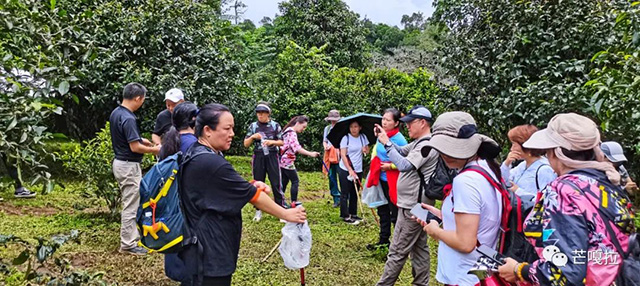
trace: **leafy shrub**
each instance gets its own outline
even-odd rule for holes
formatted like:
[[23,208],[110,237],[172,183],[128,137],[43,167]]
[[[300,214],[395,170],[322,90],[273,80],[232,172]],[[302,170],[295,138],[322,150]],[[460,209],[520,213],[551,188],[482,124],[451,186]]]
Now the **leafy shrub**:
[[[324,128],[328,123],[323,120],[330,109],[338,109],[344,117],[359,112],[379,114],[386,108],[395,107],[406,112],[414,105],[419,104],[427,106],[437,113],[434,107],[435,98],[441,91],[431,79],[432,74],[421,68],[412,73],[405,73],[392,69],[380,69],[359,71],[351,68],[338,68],[327,61],[327,56],[324,52],[324,47],[307,49],[290,42],[286,49],[276,57],[272,64],[259,73],[252,79],[255,96],[250,91],[246,98],[256,97],[272,102],[273,112],[272,117],[283,126],[295,115],[305,114],[311,119],[305,132],[299,135],[300,142],[306,149],[319,151],[323,150],[321,142]],[[237,135],[232,154],[243,154],[247,152],[240,142],[249,123],[256,120],[253,110],[255,102],[254,98],[240,110],[233,110],[236,117]],[[297,166],[303,170],[320,170],[320,164],[318,160],[299,155]]]
[[67,235],[55,235],[48,239],[37,237],[37,245],[12,235],[0,235],[0,245],[5,247],[9,244],[13,244],[18,245],[23,248],[19,255],[12,260],[11,264],[15,266],[27,264],[26,270],[23,272],[12,273],[8,265],[0,264],[0,273],[11,277],[5,277],[8,282],[14,282],[18,283],[27,281],[39,284],[47,283],[48,286],[65,286],[88,285],[107,285],[106,281],[102,280],[104,273],[100,273],[91,274],[85,271],[73,271],[68,260],[63,258],[55,258],[54,263],[59,269],[59,274],[63,277],[58,277],[51,271],[41,272],[37,271],[36,262],[42,266],[48,260],[52,257],[61,246],[70,241],[80,243],[78,230],[73,230]]
[[[81,146],[77,144],[73,151],[60,154],[61,159],[66,170],[74,173],[81,177],[86,185],[86,189],[91,193],[97,197],[104,200],[112,215],[117,215],[121,204],[121,194],[117,182],[114,177],[112,170],[112,163],[114,159],[114,154],[112,149],[109,122],[107,122],[104,128],[92,139],[84,141]],[[146,155],[143,159],[142,166],[149,166],[154,163],[154,159],[152,155]]]

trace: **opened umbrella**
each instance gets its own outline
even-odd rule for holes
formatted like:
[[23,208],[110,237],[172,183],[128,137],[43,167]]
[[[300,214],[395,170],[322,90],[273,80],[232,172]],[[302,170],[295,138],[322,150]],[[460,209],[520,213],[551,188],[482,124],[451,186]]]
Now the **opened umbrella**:
[[327,136],[327,138],[335,148],[340,148],[340,142],[344,136],[349,133],[349,126],[353,121],[357,121],[362,127],[362,129],[360,133],[365,135],[370,143],[370,144],[374,144],[377,138],[376,137],[374,131],[375,124],[381,124],[382,117],[378,115],[363,113],[357,113],[357,114],[343,118],[336,123]]

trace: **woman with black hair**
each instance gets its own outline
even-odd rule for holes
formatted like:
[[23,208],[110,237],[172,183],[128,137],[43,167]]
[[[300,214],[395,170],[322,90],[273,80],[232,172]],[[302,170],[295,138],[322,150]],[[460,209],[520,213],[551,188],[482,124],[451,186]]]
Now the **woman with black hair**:
[[[162,138],[163,144],[159,153],[159,160],[162,160],[180,151],[184,154],[197,140],[194,134],[194,129],[198,110],[196,105],[190,102],[184,102],[177,105],[174,109],[172,117],[172,125],[169,131],[164,134]],[[173,280],[182,282],[188,285],[190,277],[185,275],[184,262],[174,253],[169,253],[165,255],[165,272],[166,276]]]
[[177,105],[174,109],[172,116],[172,125],[169,131],[165,133],[162,139],[162,146],[158,156],[160,161],[161,160],[180,151],[184,154],[197,140],[196,136],[194,134],[195,121],[198,109],[196,105],[190,102],[184,102]]
[[[370,174],[366,186],[371,187],[379,184],[388,203],[377,208],[377,212],[380,218],[380,229],[378,243],[367,245],[367,249],[373,250],[381,246],[389,246],[391,234],[391,225],[396,223],[398,213],[397,202],[397,183],[400,172],[395,165],[391,162],[383,144],[378,139],[372,153],[372,158],[370,166]],[[376,130],[376,132],[385,132],[392,143],[399,147],[407,145],[408,143],[403,134],[399,132],[401,114],[396,108],[387,108],[383,114],[381,124],[382,130]]]
[[292,118],[287,125],[283,128],[282,136],[284,143],[280,153],[281,157],[279,163],[282,176],[282,193],[285,194],[288,183],[291,181],[291,199],[292,205],[297,205],[298,195],[299,180],[296,168],[294,162],[295,162],[297,153],[307,156],[315,158],[319,157],[319,152],[308,151],[301,146],[297,138],[297,133],[303,132],[307,127],[309,119],[304,115],[300,115]]
[[189,230],[197,239],[198,245],[187,246],[180,254],[194,281],[201,281],[200,285],[231,285],[232,275],[236,268],[242,230],[242,208],[249,202],[259,209],[289,222],[302,223],[306,220],[305,210],[301,207],[286,209],[277,204],[266,194],[272,191],[265,183],[258,181],[248,182],[239,175],[221,153],[229,149],[234,135],[234,118],[226,106],[219,104],[208,104],[200,109],[196,119],[195,134],[198,140],[185,154],[181,168],[180,188],[185,224]]

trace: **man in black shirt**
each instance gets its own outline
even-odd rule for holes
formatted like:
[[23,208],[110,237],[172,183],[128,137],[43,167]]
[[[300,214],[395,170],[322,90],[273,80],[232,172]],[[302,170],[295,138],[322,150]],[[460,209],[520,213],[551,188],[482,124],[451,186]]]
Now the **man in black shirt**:
[[172,124],[172,113],[174,108],[180,103],[184,102],[184,94],[179,88],[173,88],[165,93],[165,97],[166,109],[160,112],[157,117],[152,135],[152,142],[158,145],[161,144],[161,139],[164,134],[169,131]]
[[141,137],[137,124],[137,119],[133,112],[139,109],[143,104],[147,90],[144,86],[138,83],[129,83],[124,88],[122,104],[114,109],[109,118],[112,147],[115,154],[112,169],[121,191],[123,204],[121,218],[121,239],[120,252],[138,255],[148,253],[145,249],[137,246],[138,234],[135,220],[140,198],[139,193],[139,185],[142,178],[140,163],[144,153],[158,154],[161,145],[155,145],[148,140]]

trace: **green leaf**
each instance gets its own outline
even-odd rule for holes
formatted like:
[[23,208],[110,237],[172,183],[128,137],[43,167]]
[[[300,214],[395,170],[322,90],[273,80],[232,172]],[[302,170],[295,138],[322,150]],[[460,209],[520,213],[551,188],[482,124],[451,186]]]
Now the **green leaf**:
[[12,262],[13,265],[21,265],[25,263],[28,259],[30,256],[29,251],[27,250],[25,250],[21,252],[19,256],[13,259]]
[[51,246],[45,245],[41,245],[43,246],[38,247],[37,251],[36,258],[40,263],[44,262],[52,253],[53,255],[54,250]]
[[70,86],[69,82],[67,81],[62,81],[59,85],[58,90],[62,96],[68,93]]
[[79,99],[77,95],[73,94],[72,93],[71,97],[73,101],[77,104],[79,104]]
[[599,115],[601,110],[602,105],[604,101],[604,98],[603,98],[599,100],[595,103],[594,109],[597,115]]
[[12,121],[7,128],[7,132],[8,131],[14,128],[17,124],[18,123],[17,118],[14,117]]
[[50,3],[50,9],[53,10],[55,9],[56,4],[56,0],[51,0],[49,1]]
[[20,139],[19,143],[24,143],[28,138],[28,136],[27,132],[23,132]]
[[632,7],[637,6],[635,5],[640,5],[640,1],[636,1],[632,3],[631,6]]
[[52,136],[53,138],[60,139],[68,139],[68,138],[65,134],[61,133],[53,133]]

